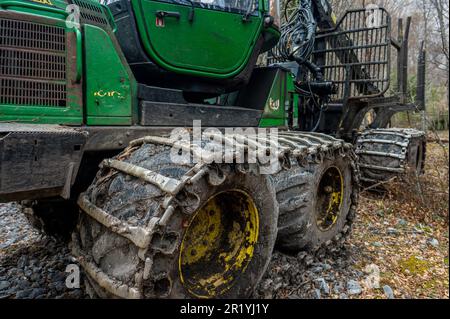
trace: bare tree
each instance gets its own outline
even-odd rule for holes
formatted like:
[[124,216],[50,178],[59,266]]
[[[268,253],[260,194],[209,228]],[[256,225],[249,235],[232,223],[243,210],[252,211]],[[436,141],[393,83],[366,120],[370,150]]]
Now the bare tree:
[[447,0],[431,0],[431,4],[434,8],[436,15],[435,17],[437,24],[438,33],[440,37],[440,54],[436,56],[434,62],[438,68],[443,70],[447,75],[447,86],[449,82],[448,72],[449,70],[449,44],[448,40],[449,16],[449,5]]

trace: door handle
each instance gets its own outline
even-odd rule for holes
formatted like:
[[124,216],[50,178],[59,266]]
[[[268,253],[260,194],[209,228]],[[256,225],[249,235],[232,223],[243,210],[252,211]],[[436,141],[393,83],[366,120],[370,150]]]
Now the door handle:
[[157,17],[162,19],[166,17],[172,17],[177,19],[178,20],[179,20],[181,15],[180,14],[179,12],[169,11],[163,11],[159,10],[155,12]]

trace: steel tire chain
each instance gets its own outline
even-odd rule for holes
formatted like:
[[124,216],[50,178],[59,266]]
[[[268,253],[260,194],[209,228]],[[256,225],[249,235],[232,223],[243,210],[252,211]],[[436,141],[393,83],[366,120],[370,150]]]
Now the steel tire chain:
[[[364,176],[365,169],[379,171],[381,176],[382,172],[384,172],[390,176],[393,174],[403,175],[406,171],[408,160],[408,156],[407,152],[410,144],[413,139],[419,139],[425,137],[425,132],[410,128],[392,128],[390,129],[371,129],[361,132],[357,138],[355,145],[355,150],[356,154],[360,155],[358,164],[361,170],[361,181],[364,182],[375,183],[385,181],[385,179],[374,179],[373,176]],[[383,157],[387,160],[391,158],[399,160],[399,165],[396,167],[387,167],[376,165],[374,165],[369,161],[364,160],[363,157],[371,157],[381,158]],[[375,147],[381,144],[388,146],[391,145],[396,145],[395,151],[384,152],[370,151]],[[381,135],[392,135],[392,139],[383,139],[377,138]],[[396,141],[394,139],[396,137],[403,140],[402,142]]]
[[[91,203],[87,195],[91,191],[92,185],[78,198],[78,203],[82,211],[114,233],[131,241],[138,249],[138,256],[144,263],[144,268],[138,276],[141,280],[148,278],[153,261],[149,256],[148,252],[152,236],[158,228],[164,228],[174,211],[177,204],[175,197],[186,185],[194,183],[202,178],[207,177],[210,184],[219,185],[226,179],[220,180],[217,173],[217,169],[221,169],[215,163],[209,164],[202,162],[196,164],[179,180],[162,176],[157,173],[135,165],[112,159],[106,159],[101,163],[100,168],[107,167],[123,173],[137,177],[155,185],[166,194],[165,198],[160,208],[159,216],[152,217],[145,228],[128,225],[117,218],[109,214]],[[358,172],[356,157],[352,145],[328,135],[319,133],[282,132],[278,134],[278,157],[281,169],[285,170],[290,168],[290,159],[293,158],[298,161],[301,166],[309,162],[321,162],[323,158],[338,155],[351,157],[353,172]],[[136,287],[131,287],[111,277],[98,268],[92,260],[82,252],[79,240],[74,232],[71,245],[73,255],[88,274],[92,278],[106,291],[121,298],[143,298],[142,292]],[[158,136],[147,136],[130,142],[129,148],[137,148],[144,144],[150,144],[166,146],[174,146],[188,150],[194,155],[200,149],[197,145]],[[332,247],[332,243],[339,244],[343,242],[350,231],[351,225],[356,210],[357,198],[357,190],[352,196],[352,210],[348,215],[346,225],[342,236],[338,236],[332,241],[325,243],[323,247]],[[265,165],[240,163],[235,166],[242,173],[254,172]],[[238,144],[244,139],[240,136],[234,135],[231,140],[222,137],[224,143],[234,142]],[[265,145],[257,143],[263,150],[269,150],[270,140],[266,138]],[[358,173],[354,173],[354,185],[359,185]],[[239,154],[233,154],[234,158]],[[249,151],[246,146],[245,151]]]
[[[302,258],[309,256],[309,258],[325,254],[329,252],[334,252],[340,248],[345,242],[351,231],[352,224],[356,214],[358,199],[360,180],[360,174],[357,156],[353,150],[353,146],[350,144],[338,139],[336,139],[328,135],[319,133],[301,133],[307,138],[315,138],[320,137],[324,139],[328,138],[329,140],[342,142],[340,144],[336,144],[332,154],[329,154],[329,158],[332,159],[338,156],[347,157],[351,158],[352,180],[353,189],[352,189],[350,210],[347,216],[346,222],[341,233],[338,234],[332,239],[315,248],[311,251],[303,251],[299,254]],[[318,161],[316,159],[312,159],[313,163]]]

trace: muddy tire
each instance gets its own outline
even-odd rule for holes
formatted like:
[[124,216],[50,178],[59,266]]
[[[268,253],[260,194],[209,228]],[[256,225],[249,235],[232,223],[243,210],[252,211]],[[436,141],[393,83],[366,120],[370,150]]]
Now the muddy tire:
[[293,160],[291,170],[278,173],[274,178],[280,210],[277,245],[280,249],[295,252],[302,250],[310,252],[318,252],[325,248],[333,250],[339,248],[344,243],[347,236],[350,232],[352,222],[355,216],[358,193],[357,169],[351,154],[341,155],[336,152],[333,156],[326,157],[322,162],[316,163],[310,162],[306,165],[301,166]]
[[79,209],[75,201],[70,200],[66,200],[59,198],[54,199],[38,200],[22,201],[21,203],[22,211],[31,226],[42,233],[60,240],[69,241],[72,233],[75,228],[78,219]]
[[[102,298],[238,298],[249,297],[265,272],[269,262],[276,239],[278,212],[274,189],[267,176],[239,171],[235,165],[215,165],[216,175],[206,174],[185,186],[174,198],[175,208],[166,221],[154,226],[148,245],[139,247],[126,236],[132,231],[151,225],[164,208],[168,195],[158,187],[141,179],[107,167],[102,167],[87,192],[81,196],[107,214],[102,217],[115,219],[115,225],[107,227],[89,214],[82,213],[76,230],[73,235],[73,251],[85,269],[90,293]],[[192,169],[193,164],[174,164],[170,158],[170,147],[152,144],[144,144],[138,147],[128,148],[114,159],[135,165],[179,181]],[[121,228],[120,223],[126,224],[128,229]]]

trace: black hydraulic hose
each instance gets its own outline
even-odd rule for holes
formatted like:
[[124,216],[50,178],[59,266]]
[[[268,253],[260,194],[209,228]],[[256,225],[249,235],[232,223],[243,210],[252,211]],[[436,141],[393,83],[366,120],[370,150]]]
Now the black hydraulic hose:
[[317,25],[313,14],[313,10],[311,0],[300,0],[298,8],[290,15],[285,23],[280,27],[281,34],[280,39],[277,45],[271,52],[273,57],[280,62],[287,61],[295,61],[299,64],[305,63],[310,57],[314,48],[315,38],[315,34]]
[[314,128],[310,131],[315,132],[316,132],[319,127],[322,117],[323,112],[323,108],[320,108],[319,117],[316,123]]

